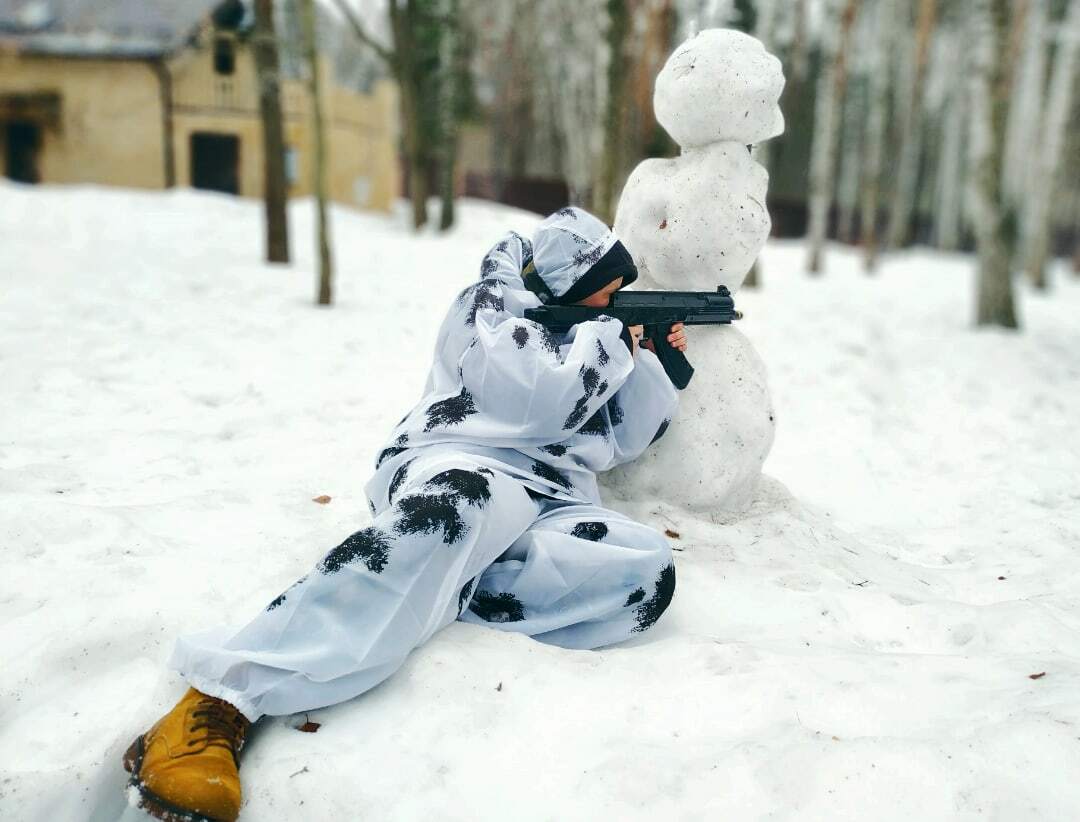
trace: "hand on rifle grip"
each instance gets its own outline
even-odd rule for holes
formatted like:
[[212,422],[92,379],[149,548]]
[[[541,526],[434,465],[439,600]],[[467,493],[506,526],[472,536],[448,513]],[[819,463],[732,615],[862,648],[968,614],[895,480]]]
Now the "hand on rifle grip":
[[[663,324],[647,326],[646,335],[652,342],[652,349],[660,361],[666,373],[676,387],[681,390],[687,386],[693,374],[694,370],[682,352],[685,347],[685,337],[682,332],[682,324],[678,323],[678,332],[674,326]],[[673,344],[672,337],[679,341]],[[682,342],[681,348],[677,347],[678,342]]]

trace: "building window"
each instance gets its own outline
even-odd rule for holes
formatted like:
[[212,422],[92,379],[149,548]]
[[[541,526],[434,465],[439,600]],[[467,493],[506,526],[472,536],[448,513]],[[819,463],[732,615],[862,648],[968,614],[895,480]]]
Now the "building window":
[[216,74],[229,76],[233,75],[235,71],[235,42],[233,38],[229,36],[217,36],[214,41],[214,51],[213,55],[214,63],[214,70]]

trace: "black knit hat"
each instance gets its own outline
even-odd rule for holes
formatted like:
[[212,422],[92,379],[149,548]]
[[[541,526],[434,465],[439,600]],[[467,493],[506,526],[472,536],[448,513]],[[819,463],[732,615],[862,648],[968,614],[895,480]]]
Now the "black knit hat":
[[613,246],[580,278],[575,282],[567,292],[553,301],[558,304],[567,305],[575,303],[592,295],[619,277],[623,278],[622,288],[637,280],[638,272],[632,257],[621,241],[616,240]]

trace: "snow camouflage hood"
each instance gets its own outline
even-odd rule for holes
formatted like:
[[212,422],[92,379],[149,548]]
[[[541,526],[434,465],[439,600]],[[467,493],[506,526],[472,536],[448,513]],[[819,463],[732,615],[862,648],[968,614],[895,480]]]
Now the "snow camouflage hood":
[[547,217],[538,227],[533,240],[531,266],[527,263],[523,272],[525,286],[539,295],[542,301],[569,304],[585,298],[619,277],[623,277],[623,287],[637,279],[637,269],[631,256],[614,232],[595,216],[577,207],[566,207]]
[[[511,231],[482,258],[479,280],[464,289],[451,304],[438,333],[431,369],[420,401],[394,429],[376,460],[376,474],[365,488],[373,510],[385,508],[404,485],[414,460],[441,452],[467,454],[479,464],[512,474],[528,488],[560,499],[600,503],[595,473],[634,459],[665,430],[677,406],[676,391],[653,353],[640,349],[634,357],[621,338],[623,323],[607,316],[577,324],[566,335],[557,335],[523,317],[525,310],[541,306],[541,299],[524,285],[523,271],[543,271],[563,296],[591,271],[585,259],[610,253],[618,241],[600,221],[577,208],[550,216],[536,231],[540,260],[535,263],[533,243]],[[574,233],[585,244],[568,237],[567,224],[585,225]]]

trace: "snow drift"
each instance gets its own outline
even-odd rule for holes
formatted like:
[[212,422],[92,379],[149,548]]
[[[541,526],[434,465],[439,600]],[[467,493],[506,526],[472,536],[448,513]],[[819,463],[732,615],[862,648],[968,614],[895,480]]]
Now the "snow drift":
[[[836,269],[818,281],[802,276],[800,246],[777,242],[766,247],[767,288],[740,296],[746,333],[769,366],[779,433],[763,481],[744,514],[697,517],[647,497],[616,504],[629,515],[672,533],[679,579],[674,603],[654,630],[631,643],[596,652],[569,651],[458,623],[438,635],[387,682],[351,703],[258,725],[243,759],[244,821],[379,818],[526,819],[1072,819],[1080,806],[1080,598],[1080,448],[1074,417],[1080,392],[1080,286],[1059,276],[1051,296],[1023,293],[1024,334],[970,330],[971,260],[922,252],[897,255],[874,281],[859,276],[855,255],[830,250]],[[179,697],[184,685],[163,668],[175,634],[246,617],[368,518],[361,491],[383,437],[422,389],[438,321],[492,240],[508,228],[531,233],[534,215],[466,201],[461,226],[448,236],[412,236],[405,221],[334,210],[339,303],[316,309],[309,204],[291,211],[300,257],[292,268],[260,265],[260,204],[213,195],[0,186],[0,354],[7,401],[0,412],[0,642],[0,818],[115,820],[126,813],[121,751]],[[666,477],[675,491],[694,479],[690,469]],[[315,734],[295,730],[307,718],[322,724]]]

